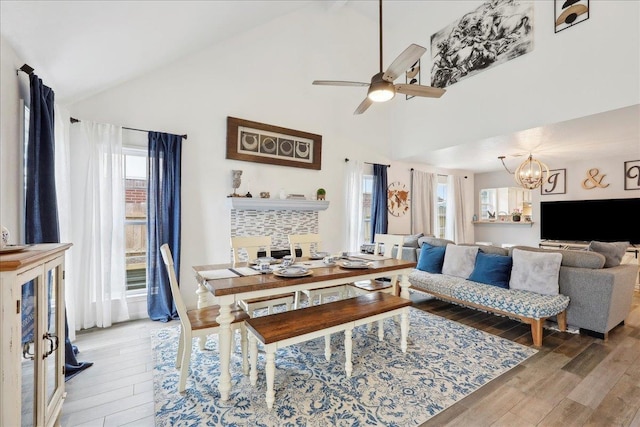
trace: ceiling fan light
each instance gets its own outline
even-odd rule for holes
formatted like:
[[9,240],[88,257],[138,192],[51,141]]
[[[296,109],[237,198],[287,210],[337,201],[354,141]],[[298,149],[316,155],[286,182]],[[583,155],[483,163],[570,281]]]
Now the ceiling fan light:
[[387,89],[381,89],[379,90],[369,91],[368,95],[369,99],[370,99],[375,102],[385,102],[390,100],[395,96],[395,92],[392,91]]
[[375,102],[385,102],[391,100],[395,95],[395,89],[392,83],[384,81],[380,81],[371,84],[367,94],[368,98]]

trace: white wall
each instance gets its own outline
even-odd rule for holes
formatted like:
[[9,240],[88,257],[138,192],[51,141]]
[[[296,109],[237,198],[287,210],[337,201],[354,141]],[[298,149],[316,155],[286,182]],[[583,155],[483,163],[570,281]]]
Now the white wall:
[[[388,163],[388,119],[384,109],[373,109],[360,117],[352,114],[366,93],[358,88],[335,88],[311,86],[313,79],[337,79],[369,75],[369,64],[375,64],[375,50],[369,55],[362,51],[362,32],[356,32],[346,41],[342,33],[328,28],[371,27],[372,23],[346,9],[337,14],[328,13],[321,8],[299,12],[266,24],[238,37],[102,94],[70,106],[71,115],[76,118],[189,135],[183,146],[182,199],[182,257],[181,284],[188,303],[195,303],[195,284],[191,267],[195,265],[229,261],[230,212],[226,205],[226,196],[231,193],[231,169],[244,170],[239,193],[268,191],[275,196],[282,187],[288,193],[313,194],[318,187],[326,188],[330,208],[319,213],[320,229],[326,250],[335,251],[343,249],[345,157],[371,162]],[[227,115],[323,135],[322,170],[318,171],[225,159]],[[353,54],[363,61],[352,61]]]
[[[540,189],[532,190],[531,194],[532,206],[532,218],[533,224],[529,226],[502,223],[490,224],[475,225],[475,241],[488,241],[496,244],[509,243],[533,246],[537,246],[540,240],[540,201],[634,198],[640,197],[640,190],[624,190],[624,162],[632,159],[613,157],[604,159],[594,159],[587,161],[578,161],[552,167],[552,169],[566,169],[566,194],[541,195]],[[479,207],[478,200],[480,190],[484,188],[505,187],[516,185],[513,176],[504,171],[479,174],[475,175],[475,190],[474,201],[475,211],[479,216]],[[583,189],[582,182],[589,177],[588,170],[598,168],[599,175],[604,175],[602,185],[610,184],[605,188]],[[606,221],[615,221],[615,212],[611,212],[611,218],[603,218],[603,224],[585,224],[585,227],[593,227],[606,226]]]
[[[229,213],[224,197],[231,192],[231,169],[243,169],[242,191],[277,193],[283,187],[287,192],[310,194],[321,186],[326,189],[331,208],[320,213],[320,231],[325,237],[328,250],[339,250],[343,247],[345,157],[371,162],[392,164],[388,179],[409,181],[408,172],[414,164],[403,161],[422,150],[471,141],[640,103],[639,2],[591,0],[591,18],[573,28],[554,35],[552,1],[535,2],[535,49],[530,53],[451,86],[443,99],[393,99],[393,105],[374,105],[360,117],[351,114],[364,97],[362,88],[324,87],[310,85],[314,79],[367,80],[378,67],[377,19],[366,19],[350,6],[330,10],[319,4],[267,23],[218,45],[69,107],[75,118],[189,135],[183,147],[183,248],[181,283],[188,303],[194,302],[195,285],[190,269],[191,265],[228,261]],[[225,159],[226,119],[228,115],[323,135],[323,166],[321,171],[258,164]],[[17,185],[19,156],[18,87],[15,69],[22,64],[3,40],[0,91],[2,97],[0,213],[4,226],[17,227],[19,198]],[[430,67],[430,35],[479,5],[482,1],[386,2],[385,8],[402,19],[404,23],[385,33],[385,65],[411,42],[428,46],[425,69]],[[409,229],[407,217],[389,223],[391,233],[407,233]],[[521,236],[523,228],[517,230],[523,242],[537,242],[535,228]],[[585,198],[576,188],[567,197]],[[496,240],[482,237],[475,226],[475,240]],[[417,169],[430,171],[436,167],[421,165]],[[500,239],[517,240],[512,235]],[[399,13],[409,8],[412,13]]]
[[[638,104],[640,98],[640,1],[590,0],[590,19],[559,33],[554,33],[554,20],[553,1],[534,1],[534,48],[531,52],[463,80],[447,88],[447,92],[440,99],[413,99],[407,102],[394,100],[393,134],[402,144],[393,145],[396,160],[409,158],[422,152],[425,145],[432,149],[457,145],[495,136]],[[466,13],[475,9],[483,1],[450,1],[426,2],[399,1],[386,3],[389,13],[402,10],[412,10],[403,15],[402,31],[388,32],[387,56],[402,50],[410,43],[418,43],[428,48],[421,65],[427,74],[422,74],[422,81],[429,85],[431,62],[430,36]]]
[[16,70],[24,64],[15,51],[4,38],[0,36],[0,112],[0,183],[0,223],[11,231],[10,243],[21,243],[21,189],[20,185],[21,159],[21,148],[22,135],[20,101],[21,97],[29,105],[28,84],[28,77],[23,72],[17,73]]

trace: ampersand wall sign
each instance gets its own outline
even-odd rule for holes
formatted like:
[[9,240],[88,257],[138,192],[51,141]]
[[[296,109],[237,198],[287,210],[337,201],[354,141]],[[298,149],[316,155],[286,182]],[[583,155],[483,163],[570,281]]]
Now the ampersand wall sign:
[[604,188],[609,187],[610,183],[604,184],[603,181],[606,176],[605,174],[600,174],[599,169],[597,168],[591,168],[587,173],[587,178],[583,180],[582,184],[582,188],[590,190],[597,188]]

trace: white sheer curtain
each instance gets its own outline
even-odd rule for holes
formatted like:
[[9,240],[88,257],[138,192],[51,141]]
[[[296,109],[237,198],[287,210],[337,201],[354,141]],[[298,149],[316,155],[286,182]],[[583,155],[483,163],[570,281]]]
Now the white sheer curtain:
[[426,235],[435,235],[435,218],[437,218],[437,178],[436,174],[413,170],[413,186],[411,229],[413,234],[422,233]]
[[466,209],[464,201],[464,177],[449,175],[447,181],[447,205],[446,214],[447,212],[445,237],[457,243],[467,243],[467,236],[465,223],[466,213]]
[[345,206],[347,219],[345,237],[345,250],[352,252],[360,252],[360,245],[364,242],[363,221],[363,212],[362,203],[363,185],[364,165],[361,161],[355,160],[350,160],[347,164],[347,173],[346,182],[347,186]]
[[[55,173],[60,242],[67,243],[73,243],[71,234],[70,197],[71,176],[70,169],[70,157],[69,136],[70,116],[68,110],[54,103],[54,128],[55,150]],[[65,301],[69,331],[69,337],[71,341],[75,340],[74,306],[71,297],[73,295],[75,282],[72,277],[74,252],[73,247],[65,253]]]
[[71,181],[69,203],[73,257],[68,296],[69,322],[78,330],[93,327],[109,327],[113,323],[129,319],[126,298],[125,245],[124,236],[124,191],[122,141],[122,127],[83,121],[70,127],[70,177]]

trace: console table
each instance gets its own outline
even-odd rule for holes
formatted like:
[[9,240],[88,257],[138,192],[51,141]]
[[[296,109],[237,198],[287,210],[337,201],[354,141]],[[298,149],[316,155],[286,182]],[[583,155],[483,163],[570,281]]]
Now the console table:
[[[65,360],[64,266],[65,252],[72,244],[36,244],[17,252],[0,255],[0,341],[1,345],[0,362],[0,426],[49,426],[59,424],[59,418],[65,394],[64,389],[65,382],[64,369]],[[22,287],[32,281],[34,289],[33,313],[24,324],[33,324],[33,341],[22,344],[23,328],[22,311],[26,309],[22,297]]]

